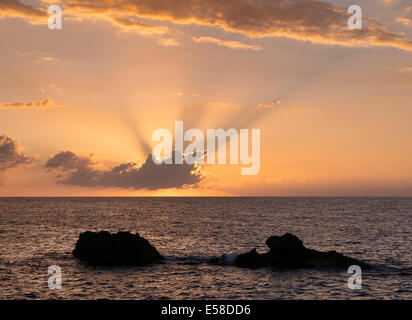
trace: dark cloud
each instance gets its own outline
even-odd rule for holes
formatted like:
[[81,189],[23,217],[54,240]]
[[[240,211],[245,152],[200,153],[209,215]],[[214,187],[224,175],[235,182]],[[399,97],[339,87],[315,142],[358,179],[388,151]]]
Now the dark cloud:
[[121,15],[150,18],[156,20],[165,20],[180,24],[187,24],[191,23],[219,27],[228,31],[241,33],[253,38],[268,37],[284,37],[316,43],[335,44],[346,46],[387,46],[412,51],[412,42],[406,39],[404,35],[389,31],[380,23],[376,20],[364,17],[363,30],[350,30],[347,26],[348,16],[347,7],[339,7],[325,1],[309,0],[279,0],[275,1],[263,0],[142,0],[121,0],[114,2],[110,0],[95,1],[85,0],[64,0],[65,6],[73,15],[94,16],[99,15],[108,19]]
[[[228,31],[240,33],[254,38],[269,37],[284,37],[317,43],[347,46],[385,46],[412,51],[412,41],[406,39],[404,34],[392,32],[376,20],[364,17],[363,30],[349,30],[347,23],[348,18],[347,7],[340,7],[326,1],[310,0],[166,0],[101,0],[97,1],[87,0],[62,0],[65,14],[75,17],[95,19],[99,18],[107,20],[126,31],[135,31],[144,35],[163,34],[169,32],[168,28],[161,26],[147,26],[134,18],[149,18],[155,20],[164,20],[179,24],[188,24],[192,23],[222,28]],[[46,15],[44,10],[35,8],[16,0],[0,0],[0,18],[6,16],[27,18],[31,23],[36,23]],[[42,4],[47,6],[51,2],[47,0],[42,0]]]
[[4,171],[11,168],[17,167],[24,164],[28,164],[32,162],[32,158],[23,154],[17,141],[12,139],[4,134],[0,136],[0,171]]
[[195,185],[200,182],[201,178],[194,165],[182,164],[166,164],[158,165],[154,163],[150,153],[141,167],[138,167],[136,163],[129,162],[118,165],[109,170],[101,170],[96,167],[96,162],[90,157],[80,157],[69,151],[63,152],[63,151],[51,157],[44,166],[49,170],[62,172],[64,177],[57,183],[68,185],[73,185],[87,187],[112,187],[130,189],[154,189],[179,188],[188,185]]

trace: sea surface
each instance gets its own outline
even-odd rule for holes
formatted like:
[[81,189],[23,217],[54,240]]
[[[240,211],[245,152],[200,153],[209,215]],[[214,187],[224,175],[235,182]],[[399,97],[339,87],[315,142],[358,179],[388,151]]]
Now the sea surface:
[[[264,197],[260,198],[0,198],[0,299],[412,299],[412,198],[290,198]],[[334,250],[365,261],[372,265],[371,269],[362,271],[362,289],[348,289],[348,279],[352,275],[341,269],[317,269],[281,270],[269,268],[249,269],[234,267],[233,261],[237,254],[256,248],[260,252],[268,251],[264,241],[271,235],[280,235],[289,231],[302,239],[307,247],[322,250]],[[80,233],[87,230],[96,231],[100,230],[137,232],[152,243],[166,259],[165,263],[136,267],[93,267],[74,259],[71,254]],[[50,290],[48,286],[48,268],[52,265],[60,266],[62,273],[62,289]],[[224,255],[225,264],[213,265],[206,263],[210,258]]]

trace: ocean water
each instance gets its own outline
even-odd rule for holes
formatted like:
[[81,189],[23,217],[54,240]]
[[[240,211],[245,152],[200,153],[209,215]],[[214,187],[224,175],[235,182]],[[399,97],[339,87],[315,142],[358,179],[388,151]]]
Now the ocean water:
[[[0,299],[377,299],[412,299],[412,257],[411,253],[412,209],[412,198],[274,198],[0,198]],[[270,268],[248,269],[234,267],[232,263],[237,254],[257,248],[259,252],[267,251],[265,240],[272,235],[280,235],[286,232],[293,233],[303,240],[306,246],[320,250],[334,250],[366,261],[374,267],[362,271],[362,289],[354,290],[348,288],[348,270],[326,269],[279,270]],[[74,259],[71,254],[80,233],[87,230],[137,231],[154,245],[166,259],[165,263],[138,267],[93,267]],[[50,290],[47,285],[49,265],[58,265],[62,271],[62,290]],[[206,260],[225,254],[226,263],[221,265],[209,265]]]

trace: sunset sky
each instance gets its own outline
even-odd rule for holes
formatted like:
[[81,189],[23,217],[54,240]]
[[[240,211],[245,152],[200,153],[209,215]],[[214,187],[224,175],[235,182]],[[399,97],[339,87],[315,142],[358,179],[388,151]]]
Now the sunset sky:
[[[357,0],[363,11],[363,30],[349,30],[347,9],[354,1],[240,0],[204,0],[34,1],[0,0],[0,196],[237,196],[376,196],[412,196],[412,2],[408,0]],[[261,169],[257,176],[241,176],[241,165],[203,165],[194,174],[188,166],[157,168],[145,160],[153,147],[152,134],[158,128],[174,129],[174,120],[183,120],[185,128],[261,129]],[[49,30],[47,7],[56,3],[63,7],[63,30]]]

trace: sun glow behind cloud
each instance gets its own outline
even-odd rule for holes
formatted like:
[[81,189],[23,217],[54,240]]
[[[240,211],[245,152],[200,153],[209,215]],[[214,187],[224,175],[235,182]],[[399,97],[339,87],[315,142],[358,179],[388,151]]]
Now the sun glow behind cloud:
[[[395,11],[390,11],[393,31],[378,22],[378,18],[366,18],[366,30],[351,34],[345,29],[347,13],[328,2],[312,1],[201,1],[206,10],[198,10],[200,1],[184,0],[178,8],[173,1],[144,1],[111,2],[63,1],[65,19],[63,31],[47,31],[45,9],[49,1],[39,1],[39,7],[16,1],[0,2],[1,23],[0,66],[0,125],[7,137],[17,139],[23,156],[39,155],[39,161],[5,170],[0,177],[0,194],[32,194],[37,193],[123,195],[296,195],[319,195],[356,193],[358,188],[369,194],[408,193],[412,184],[412,155],[407,146],[412,133],[409,125],[411,92],[410,35],[402,32],[405,23]],[[124,162],[137,164],[123,169],[126,174],[119,179],[135,174],[152,148],[151,133],[158,128],[172,128],[174,120],[184,120],[186,128],[259,128],[262,132],[262,169],[258,177],[242,177],[238,166],[204,166],[204,179],[195,185],[157,190],[123,188],[116,179],[95,179],[93,185],[55,183],[64,180],[56,170],[48,174],[43,167],[48,160],[63,150],[85,158],[92,152],[100,162],[95,166],[80,167],[100,176],[115,175],[112,170]],[[34,180],[25,186],[24,172]],[[75,174],[79,168],[73,168],[63,174]],[[381,4],[387,9],[393,4]]]

